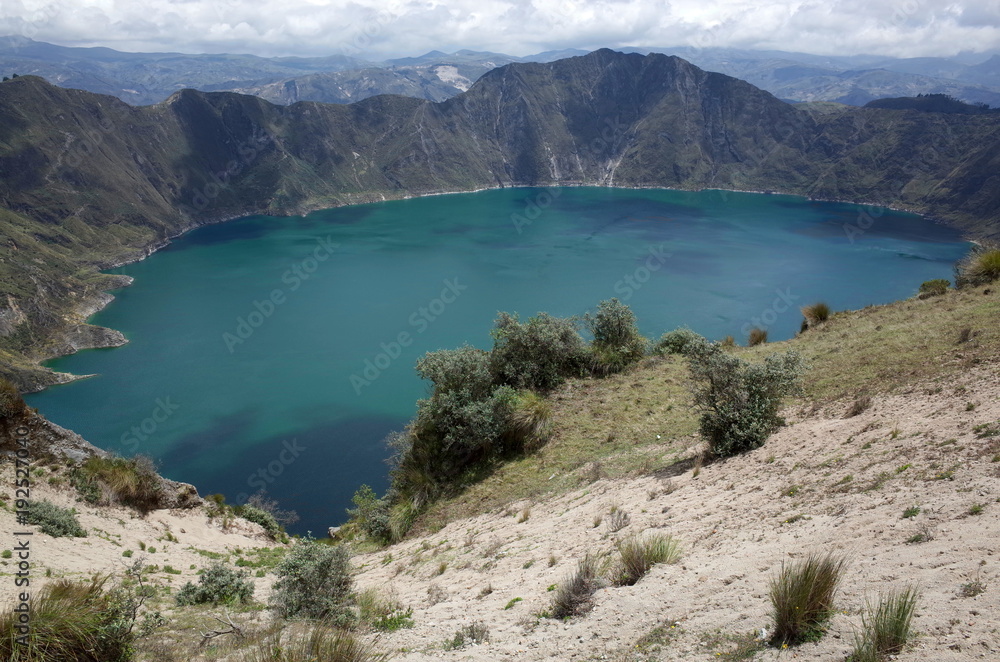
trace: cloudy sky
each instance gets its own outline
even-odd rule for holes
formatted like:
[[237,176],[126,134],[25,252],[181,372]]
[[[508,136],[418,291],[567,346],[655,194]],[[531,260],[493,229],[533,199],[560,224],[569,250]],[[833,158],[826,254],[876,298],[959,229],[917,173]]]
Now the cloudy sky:
[[1000,49],[1000,0],[770,0],[338,0],[131,0],[0,0],[0,34],[19,35],[63,45],[104,46],[127,51],[240,52],[264,55],[314,55],[345,54],[376,58],[418,54],[434,49],[449,51],[465,48],[521,55],[563,48],[690,45],[777,49],[825,54],[871,53],[897,56],[952,55],[960,51],[987,51]]

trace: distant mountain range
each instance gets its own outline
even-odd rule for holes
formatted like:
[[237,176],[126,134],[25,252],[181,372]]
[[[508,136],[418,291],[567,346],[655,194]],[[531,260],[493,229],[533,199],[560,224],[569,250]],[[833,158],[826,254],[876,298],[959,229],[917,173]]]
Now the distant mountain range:
[[[135,107],[109,96],[54,86],[33,75],[0,82],[0,372],[25,388],[39,388],[57,378],[36,366],[39,360],[85,347],[120,342],[120,336],[85,325],[85,319],[121,281],[98,270],[143,256],[191,227],[254,213],[289,214],[327,207],[440,192],[514,186],[588,185],[772,191],[912,209],[938,217],[977,237],[1000,238],[1000,115],[861,108],[825,103],[790,105],[740,79],[703,70],[676,56],[622,54],[607,49],[549,63],[513,63],[489,70],[465,92],[438,103],[388,94],[342,105],[302,102],[283,107],[246,94],[182,90],[157,105]],[[876,220],[860,207],[853,232],[864,232]]]
[[[188,55],[173,53],[126,53],[104,48],[67,48],[20,37],[0,38],[0,72],[39,75],[57,85],[113,95],[133,105],[155,104],[182,88],[252,94],[282,105],[305,100],[344,104],[380,94],[401,94],[438,102],[465,91],[488,70],[511,63],[544,62],[585,54],[579,50],[552,51],[524,57],[465,50],[450,54],[434,51],[421,56],[374,62],[344,55],[316,58],[265,58],[249,55]],[[874,99],[940,93],[965,101],[1000,107],[1000,54],[965,55],[953,58],[890,58],[878,56],[818,56],[801,53],[713,48],[669,47],[620,49],[627,53],[678,55],[702,68],[746,80],[782,99],[792,101],[831,101],[860,106]]]

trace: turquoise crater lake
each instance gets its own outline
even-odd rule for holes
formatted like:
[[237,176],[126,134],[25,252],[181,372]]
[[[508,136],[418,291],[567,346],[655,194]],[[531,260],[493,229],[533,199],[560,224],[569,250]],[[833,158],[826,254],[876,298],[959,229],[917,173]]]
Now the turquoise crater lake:
[[289,219],[257,216],[194,230],[147,260],[114,270],[136,278],[91,322],[123,331],[131,342],[122,348],[87,351],[50,362],[53,369],[97,376],[27,397],[44,415],[109,451],[153,455],[165,476],[194,483],[202,493],[224,492],[232,503],[262,488],[303,518],[292,530],[320,532],[343,521],[354,490],[363,482],[381,491],[386,487],[385,434],[404,426],[427,391],[412,368],[423,352],[469,344],[487,348],[497,310],[579,316],[603,299],[618,297],[636,311],[641,329],[651,339],[682,324],[713,339],[731,334],[743,343],[749,325],[767,326],[772,340],[792,337],[801,323],[799,307],[823,299],[835,309],[856,308],[912,296],[923,280],[951,277],[952,264],[969,248],[955,231],[915,215],[778,195],[594,188],[508,189],[336,208]]

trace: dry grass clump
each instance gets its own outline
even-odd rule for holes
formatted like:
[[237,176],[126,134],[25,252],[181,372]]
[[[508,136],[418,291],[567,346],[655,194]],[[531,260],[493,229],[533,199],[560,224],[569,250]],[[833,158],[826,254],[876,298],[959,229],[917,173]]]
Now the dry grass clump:
[[156,472],[154,462],[146,456],[137,456],[130,458],[92,456],[72,472],[71,480],[86,501],[93,503],[107,503],[116,502],[144,513],[159,507],[163,496],[160,479]]
[[957,263],[955,267],[956,279],[956,288],[973,287],[990,283],[1000,278],[1000,248],[980,246],[976,245],[968,255]]
[[803,315],[805,328],[812,328],[826,321],[830,316],[832,311],[827,303],[823,302],[818,302],[813,305],[804,306],[800,310]]
[[570,576],[560,582],[555,591],[550,614],[552,618],[563,619],[585,613],[592,605],[592,596],[600,586],[599,571],[597,558],[589,554],[578,562],[577,566]]
[[322,624],[315,624],[302,634],[283,637],[280,630],[274,632],[243,651],[238,659],[242,662],[383,662],[389,659],[387,654],[379,652],[374,645],[361,639],[352,633]]
[[871,395],[863,394],[856,397],[843,416],[843,418],[851,418],[859,415],[868,409],[869,409],[872,403]]
[[768,334],[767,330],[755,327],[749,331],[747,343],[747,347],[754,347],[766,343],[768,339]]
[[770,581],[770,598],[773,608],[774,632],[770,642],[775,645],[792,645],[819,639],[824,633],[824,624],[833,612],[833,599],[838,587],[846,562],[846,558],[830,553],[823,555],[813,552],[800,561],[787,565],[783,564],[780,573]]
[[901,651],[911,633],[912,621],[919,595],[918,591],[911,586],[901,590],[892,592],[881,599],[877,605],[868,604],[862,616],[862,633],[856,636],[855,648],[848,658],[849,662],[880,662]]
[[641,579],[655,564],[662,563],[672,564],[678,561],[681,555],[678,542],[669,535],[655,534],[644,538],[632,537],[619,542],[618,548],[620,555],[620,564],[613,581],[618,585],[633,585]]

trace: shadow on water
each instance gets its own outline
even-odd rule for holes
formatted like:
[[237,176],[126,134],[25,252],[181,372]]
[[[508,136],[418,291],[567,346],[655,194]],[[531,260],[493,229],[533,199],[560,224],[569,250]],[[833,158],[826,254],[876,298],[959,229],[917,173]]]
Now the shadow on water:
[[[319,537],[331,526],[340,524],[347,518],[341,504],[348,504],[356,489],[365,482],[382,494],[388,485],[386,460],[390,453],[382,442],[391,431],[402,429],[407,421],[401,417],[361,416],[299,429],[289,429],[286,433],[268,436],[249,445],[245,440],[246,418],[239,415],[227,417],[211,427],[210,431],[189,436],[164,458],[163,467],[183,476],[206,494],[223,493],[231,504],[244,503],[249,496],[263,490],[284,509],[296,511],[301,519],[289,528],[290,532],[302,534],[310,530]],[[225,464],[225,472],[219,472],[217,464]],[[350,478],[337,480],[332,476],[344,476],[345,472]]]

